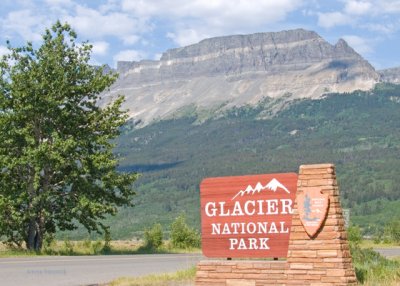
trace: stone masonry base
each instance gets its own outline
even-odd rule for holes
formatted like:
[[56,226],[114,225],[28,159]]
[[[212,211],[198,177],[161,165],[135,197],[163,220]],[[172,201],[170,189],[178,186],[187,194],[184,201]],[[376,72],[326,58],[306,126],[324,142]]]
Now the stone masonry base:
[[340,201],[339,190],[336,179],[335,168],[333,164],[320,164],[318,165],[302,165],[299,171],[297,195],[305,192],[309,189],[317,189],[329,196],[329,205],[326,217],[319,232],[313,237],[309,237],[302,225],[297,206],[297,199],[294,205],[294,209],[287,260],[283,261],[241,260],[230,261],[222,260],[204,260],[197,265],[196,286],[259,286],[264,285],[287,286],[291,285],[318,286],[348,286],[357,284],[348,243]]
[[263,285],[268,286],[272,285],[276,286],[285,285],[286,279],[285,271],[286,265],[286,261],[250,261],[244,260],[240,261],[230,261],[204,260],[197,265],[196,284],[198,286],[207,286],[211,285],[220,286],[259,286]]

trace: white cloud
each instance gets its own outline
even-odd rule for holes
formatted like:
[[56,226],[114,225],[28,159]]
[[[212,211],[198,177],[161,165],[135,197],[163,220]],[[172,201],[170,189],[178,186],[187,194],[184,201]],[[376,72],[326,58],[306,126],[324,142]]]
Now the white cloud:
[[[125,11],[134,12],[132,13],[137,14],[143,16],[150,16],[156,14],[159,9],[157,9],[156,1],[149,0],[150,1],[142,0],[123,0],[122,3],[122,9]],[[166,5],[168,1],[157,1],[160,5],[166,6]],[[171,3],[171,5],[175,5],[173,4],[180,1],[175,1]]]
[[346,35],[342,37],[354,50],[360,54],[365,55],[371,54],[373,51],[373,45],[374,41],[370,39],[366,39],[355,35]]
[[351,0],[353,1],[348,1],[345,6],[344,10],[347,14],[354,15],[362,15],[366,14],[371,13],[371,10],[373,7],[372,3],[367,1],[355,1]]
[[399,26],[400,22],[396,22],[398,23],[372,23],[362,24],[361,27],[364,28],[368,29],[369,31],[376,32],[384,34],[391,34],[395,32],[399,29]]
[[376,12],[378,12],[380,11],[384,13],[390,13],[399,14],[400,12],[400,1],[398,0],[375,0],[376,8]]
[[97,10],[78,5],[74,16],[70,15],[65,17],[64,20],[70,23],[77,31],[81,35],[85,37],[98,38],[106,36],[112,36],[123,37],[129,35],[137,30],[140,25],[137,21],[125,13],[115,12],[106,14],[102,14]]
[[18,10],[8,13],[7,17],[0,22],[4,29],[3,33],[7,33],[12,32],[19,34],[25,41],[33,41],[33,42],[41,40],[41,35],[39,31],[43,31],[45,26],[49,26],[49,20],[42,15],[32,14],[32,10],[23,9],[25,10]]
[[377,16],[387,14],[400,14],[400,0],[341,0],[344,4],[344,12],[350,15],[356,15]]
[[140,37],[136,35],[128,35],[124,37],[123,38],[122,40],[124,45],[133,45],[137,43],[139,41]]
[[116,11],[120,9],[120,1],[118,0],[106,0],[108,1],[104,4],[99,6],[98,10],[103,14],[112,11]]
[[131,49],[129,50],[125,50],[121,51],[114,56],[113,58],[114,62],[123,61],[139,61],[143,59],[147,56],[145,52]]
[[93,47],[92,50],[93,55],[99,55],[101,56],[106,55],[109,47],[109,43],[104,41],[99,41],[91,43]]
[[350,24],[352,21],[351,17],[343,13],[339,12],[330,12],[328,13],[318,13],[318,25],[324,28],[331,28],[337,26]]
[[[58,19],[69,22],[77,32],[80,40],[89,40],[93,45],[93,56],[103,60],[109,56],[109,63],[113,60],[139,60],[147,57],[151,58],[162,49],[167,48],[170,43],[165,41],[166,37],[180,46],[196,43],[205,38],[233,34],[239,34],[269,31],[300,26],[310,29],[316,29],[311,22],[317,20],[319,27],[331,29],[335,32],[334,28],[350,26],[357,35],[374,39],[374,35],[389,38],[400,30],[400,0],[335,0],[329,3],[319,0],[282,0],[278,1],[264,0],[189,0],[104,0],[100,1],[76,0],[40,0],[36,1],[14,0],[3,0],[0,13],[0,40],[11,39],[14,44],[21,39],[35,42],[41,39],[43,31]],[[363,38],[346,34],[345,38],[359,53],[372,53],[374,48],[368,46],[367,38]],[[112,58],[111,52],[116,55]]]
[[271,24],[284,20],[289,13],[295,10],[302,5],[303,0],[283,0],[279,1],[261,0],[244,1],[238,0],[215,0],[211,1],[195,0],[192,1],[182,0],[169,1],[165,0],[122,0],[122,9],[150,22],[153,18],[162,19],[168,22],[171,27],[167,33],[168,37],[172,39],[180,45],[190,44],[198,41],[206,36],[215,36],[236,33],[246,33],[260,28],[260,26]]
[[[123,10],[132,12],[140,16],[146,17],[161,16],[169,18],[200,18],[205,17],[204,22],[214,21],[219,17],[221,22],[235,18],[235,19],[245,17],[252,21],[272,22],[283,17],[289,12],[299,7],[302,1],[298,0],[283,0],[279,1],[261,0],[246,1],[236,0],[216,0],[212,1],[194,0],[193,1],[181,0],[170,1],[166,0],[122,0],[122,6]],[[246,22],[237,23],[237,25],[246,25]]]
[[208,34],[202,33],[193,29],[181,29],[183,30],[179,30],[175,33],[169,32],[171,33],[167,33],[167,37],[171,39],[176,43],[181,46],[184,46],[196,43],[203,39],[210,37],[210,35]]
[[318,26],[325,28],[332,28],[338,26],[350,25],[354,28],[358,28],[374,32],[378,32],[386,34],[390,34],[399,30],[400,21],[398,20],[400,15],[400,0],[337,0],[343,4],[342,9],[330,12],[322,12],[316,13],[318,16]]
[[46,4],[53,7],[70,6],[74,5],[72,4],[74,3],[70,0],[45,0]]

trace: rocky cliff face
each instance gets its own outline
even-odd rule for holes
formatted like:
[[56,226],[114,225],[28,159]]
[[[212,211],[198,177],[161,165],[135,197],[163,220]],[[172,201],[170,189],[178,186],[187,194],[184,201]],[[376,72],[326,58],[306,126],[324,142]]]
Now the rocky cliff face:
[[146,124],[152,120],[166,118],[189,106],[199,109],[211,109],[216,111],[247,104],[254,105],[266,97],[275,98],[285,96],[285,100],[300,98],[317,98],[328,92],[339,92],[370,89],[379,79],[379,75],[374,68],[342,40],[333,46],[314,32],[299,29],[274,33],[262,33],[221,37],[204,40],[197,44],[170,50],[164,53],[159,61],[123,62],[118,64],[119,79],[105,97],[104,102],[110,101],[118,94],[124,94],[126,98],[125,107],[129,109],[130,116]]
[[381,77],[381,81],[384,82],[399,84],[400,82],[400,67],[395,67],[397,68],[391,68],[378,71]]

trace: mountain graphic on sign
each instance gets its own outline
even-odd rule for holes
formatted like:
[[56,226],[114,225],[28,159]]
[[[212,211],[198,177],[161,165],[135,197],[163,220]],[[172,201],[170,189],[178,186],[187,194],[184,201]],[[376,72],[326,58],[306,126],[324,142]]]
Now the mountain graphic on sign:
[[250,185],[249,184],[245,190],[240,190],[232,199],[233,201],[236,197],[240,196],[249,195],[254,195],[255,193],[259,193],[264,190],[270,190],[274,192],[275,192],[279,189],[277,188],[283,189],[286,193],[290,193],[290,192],[284,185],[280,183],[277,179],[273,178],[268,184],[264,186],[259,182],[258,182],[254,188]]

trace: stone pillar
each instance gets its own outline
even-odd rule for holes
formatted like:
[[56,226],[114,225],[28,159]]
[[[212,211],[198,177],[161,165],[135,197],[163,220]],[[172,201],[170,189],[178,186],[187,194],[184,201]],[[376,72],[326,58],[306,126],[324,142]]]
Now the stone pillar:
[[[322,286],[333,285],[337,286],[342,285],[356,285],[356,278],[353,266],[346,233],[344,225],[344,220],[340,203],[339,189],[337,184],[334,164],[319,164],[317,165],[304,165],[300,166],[298,182],[297,197],[294,207],[294,211],[290,237],[288,255],[286,267],[286,285],[299,285]],[[314,236],[310,237],[305,230],[302,224],[298,210],[298,196],[308,191],[315,190],[316,188],[320,189],[322,194],[328,195],[329,199],[327,214],[319,230]]]

